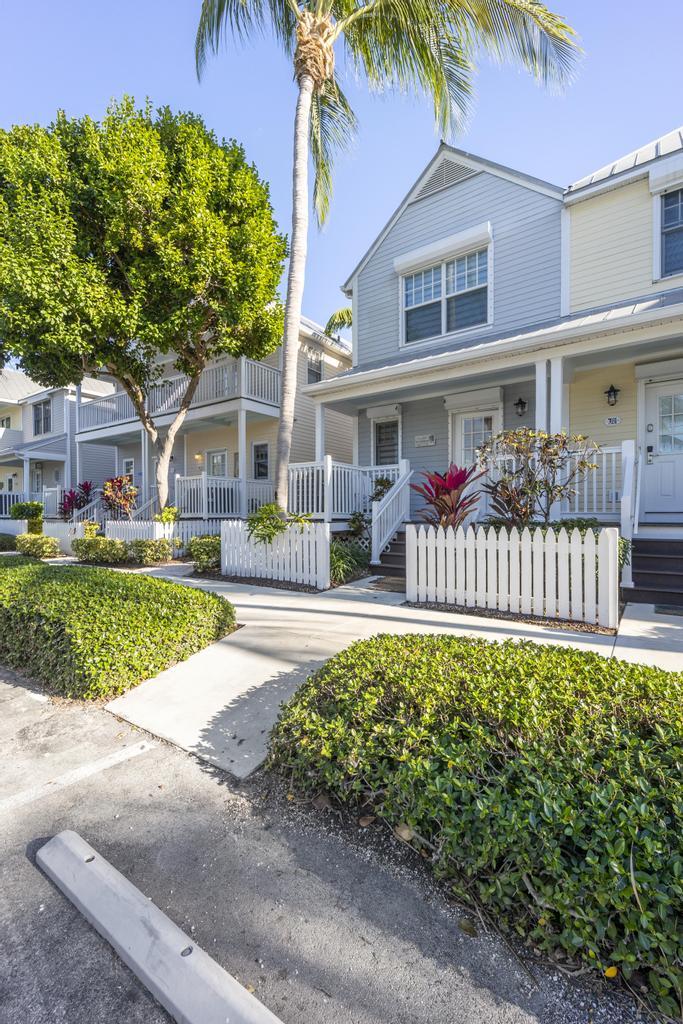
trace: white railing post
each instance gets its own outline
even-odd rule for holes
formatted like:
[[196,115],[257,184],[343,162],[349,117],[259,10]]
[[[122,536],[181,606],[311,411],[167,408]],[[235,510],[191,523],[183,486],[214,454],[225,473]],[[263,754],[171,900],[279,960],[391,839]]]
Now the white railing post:
[[380,564],[379,537],[379,518],[378,513],[380,502],[374,500],[371,504],[371,555],[370,564],[375,565]]
[[245,382],[246,358],[242,356],[238,358],[236,368],[236,380],[237,396],[242,397],[245,393],[244,388]]
[[[634,488],[635,466],[635,440],[624,440],[622,444],[622,486],[620,514],[620,521],[621,537],[631,543],[634,533],[634,521],[636,513]],[[622,568],[621,584],[625,587],[633,587],[631,556],[628,560]]]
[[330,522],[332,518],[333,504],[332,471],[332,456],[326,455],[323,460],[323,517],[325,522]]
[[411,524],[406,525],[406,597],[409,602],[417,602],[417,528]]
[[203,471],[201,475],[202,512],[202,517],[205,521],[208,517],[208,480],[206,471]]

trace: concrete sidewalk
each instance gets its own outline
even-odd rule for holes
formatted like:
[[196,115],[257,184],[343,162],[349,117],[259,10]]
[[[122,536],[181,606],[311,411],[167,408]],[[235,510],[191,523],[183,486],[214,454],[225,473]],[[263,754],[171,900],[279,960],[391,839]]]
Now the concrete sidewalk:
[[402,607],[405,595],[372,590],[366,582],[315,594],[187,578],[180,581],[222,594],[235,604],[242,629],[107,704],[108,711],[244,779],[265,759],[269,734],[281,706],[316,668],[355,640],[383,633],[444,633],[498,640],[510,638],[593,650],[609,658],[616,648],[617,656],[674,669],[683,667],[683,618],[651,615],[647,606],[629,606],[616,645],[614,637],[487,618]]

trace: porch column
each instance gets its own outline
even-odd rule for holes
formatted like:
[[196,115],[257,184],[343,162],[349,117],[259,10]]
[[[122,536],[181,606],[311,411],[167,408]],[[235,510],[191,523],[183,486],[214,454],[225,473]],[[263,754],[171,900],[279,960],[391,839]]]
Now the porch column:
[[548,391],[547,360],[542,360],[535,363],[535,430],[545,432],[548,430]]
[[245,408],[238,411],[238,468],[240,481],[239,492],[239,513],[241,518],[245,518],[247,514],[247,416]]
[[27,500],[30,500],[30,458],[23,458],[23,485],[22,489]]
[[319,462],[323,461],[325,454],[325,409],[322,403],[318,402],[315,406],[315,461]]
[[[81,443],[77,440],[75,444],[76,462],[76,484],[82,480],[81,471]],[[116,474],[118,476],[118,470]]]
[[352,462],[355,466],[359,465],[359,431],[358,412],[353,416],[352,423]]
[[550,433],[558,433],[568,429],[567,415],[565,399],[565,385],[564,362],[563,356],[550,359],[550,406],[549,425]]

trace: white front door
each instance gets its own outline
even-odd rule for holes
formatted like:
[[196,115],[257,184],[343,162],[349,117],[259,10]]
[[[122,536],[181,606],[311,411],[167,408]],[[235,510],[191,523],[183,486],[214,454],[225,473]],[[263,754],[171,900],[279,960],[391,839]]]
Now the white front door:
[[[477,462],[478,452],[482,445],[502,430],[502,414],[500,408],[455,414],[454,419],[452,460],[461,468],[469,468]],[[489,497],[485,492],[481,492],[474,514],[474,520],[480,520],[489,513]],[[471,486],[478,490],[483,481],[481,480]]]
[[641,511],[650,518],[662,517],[676,521],[683,521],[683,380],[646,385],[645,406],[645,427],[643,453]]

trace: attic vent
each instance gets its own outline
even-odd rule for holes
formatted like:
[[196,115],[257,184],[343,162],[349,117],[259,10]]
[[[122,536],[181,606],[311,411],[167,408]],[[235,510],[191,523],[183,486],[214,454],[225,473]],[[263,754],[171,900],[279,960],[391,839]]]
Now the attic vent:
[[436,192],[451,186],[472,176],[477,172],[471,168],[444,157],[412,200],[416,201],[428,197]]

